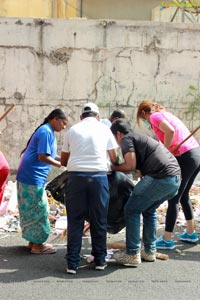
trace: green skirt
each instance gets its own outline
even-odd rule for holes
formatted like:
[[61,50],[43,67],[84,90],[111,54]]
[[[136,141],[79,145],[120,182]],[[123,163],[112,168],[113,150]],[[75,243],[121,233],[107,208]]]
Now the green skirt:
[[24,184],[20,182],[17,182],[18,206],[20,218],[20,224],[22,232],[22,237],[28,241],[34,243],[41,244],[45,242],[48,238],[50,233],[50,226],[48,210],[48,202],[46,192],[44,187],[33,186]]

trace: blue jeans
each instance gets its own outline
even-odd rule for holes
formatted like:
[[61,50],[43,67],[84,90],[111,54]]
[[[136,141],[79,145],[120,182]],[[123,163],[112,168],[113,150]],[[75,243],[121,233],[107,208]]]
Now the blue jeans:
[[156,251],[156,242],[157,220],[157,215],[156,210],[164,201],[169,199],[173,197],[177,192],[180,185],[180,176],[170,176],[163,179],[158,179],[148,176],[144,176],[134,188],[132,193],[129,199],[124,208],[125,212],[126,234],[126,251],[128,255],[133,255],[140,252],[140,217],[142,212],[143,218],[143,238],[144,248],[146,253],[151,253]]
[[71,172],[68,179],[65,198],[66,200],[67,217],[68,223],[67,248],[67,252],[66,256],[68,268],[73,269],[77,269],[80,261],[80,254],[82,243],[82,237],[85,219],[89,216],[91,238],[92,242],[92,250],[91,254],[95,257],[95,262],[104,261],[107,254],[106,240],[107,234],[107,215],[109,196],[109,192],[108,179],[106,173],[101,174],[101,172],[84,172],[86,173]]

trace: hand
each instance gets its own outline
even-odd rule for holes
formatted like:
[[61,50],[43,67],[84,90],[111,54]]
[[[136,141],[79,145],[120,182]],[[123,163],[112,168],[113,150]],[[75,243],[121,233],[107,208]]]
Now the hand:
[[61,165],[62,166],[58,169],[62,172],[61,173],[67,170],[67,168],[66,167]]

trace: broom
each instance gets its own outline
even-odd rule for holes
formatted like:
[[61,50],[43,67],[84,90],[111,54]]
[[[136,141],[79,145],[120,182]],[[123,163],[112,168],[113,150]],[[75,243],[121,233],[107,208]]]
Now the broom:
[[200,129],[200,126],[199,126],[194,130],[192,131],[190,135],[189,135],[180,143],[171,150],[172,154],[174,152],[184,143],[192,136]]
[[[110,248],[122,250],[125,250],[126,249],[126,245],[124,243],[120,242],[109,242],[108,244],[107,242],[107,247]],[[157,259],[164,260],[168,260],[169,258],[170,257],[166,254],[161,253],[157,252],[156,252],[155,254]]]

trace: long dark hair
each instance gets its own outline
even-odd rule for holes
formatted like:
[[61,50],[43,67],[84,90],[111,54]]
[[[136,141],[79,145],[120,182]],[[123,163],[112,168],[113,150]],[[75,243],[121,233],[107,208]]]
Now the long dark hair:
[[38,126],[32,134],[27,143],[26,147],[21,151],[20,156],[25,152],[31,140],[31,139],[36,131],[43,125],[47,123],[51,120],[55,118],[62,119],[67,119],[67,118],[65,114],[61,109],[57,108],[58,109],[54,109],[44,120],[43,123]]

